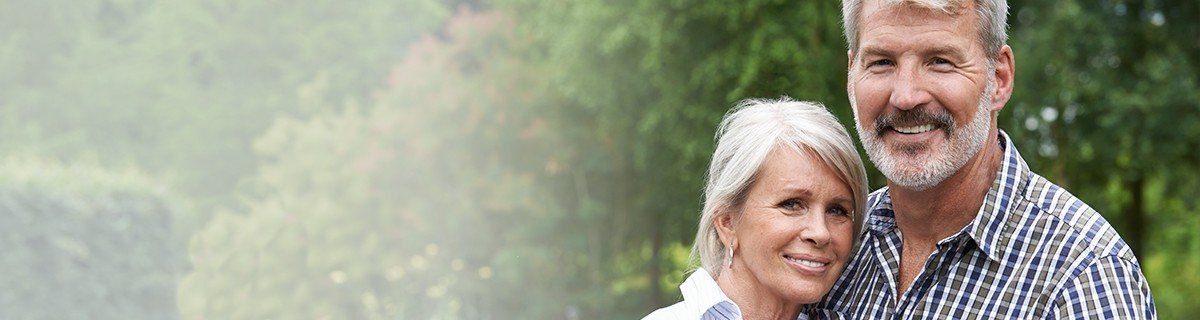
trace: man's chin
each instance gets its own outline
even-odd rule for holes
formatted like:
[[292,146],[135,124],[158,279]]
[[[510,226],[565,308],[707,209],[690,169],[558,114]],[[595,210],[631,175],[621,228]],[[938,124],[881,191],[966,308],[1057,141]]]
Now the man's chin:
[[937,185],[939,181],[932,181],[928,175],[924,173],[910,173],[906,174],[899,174],[899,176],[888,176],[889,185],[896,187],[903,187],[901,188],[917,191],[925,191],[932,188]]
[[935,177],[938,173],[934,172],[934,160],[931,155],[922,153],[915,156],[909,156],[903,153],[899,154],[888,154],[890,164],[885,167],[881,166],[879,168],[888,180],[890,185],[898,186],[917,191],[923,191],[931,188],[941,181]]
[[907,144],[888,145],[885,156],[887,161],[905,167],[918,167],[925,168],[933,159],[932,149],[925,143],[911,143]]

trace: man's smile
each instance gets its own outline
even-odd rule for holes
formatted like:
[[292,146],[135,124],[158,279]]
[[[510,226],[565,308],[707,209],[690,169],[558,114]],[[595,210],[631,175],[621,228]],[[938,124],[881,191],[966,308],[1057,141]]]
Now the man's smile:
[[894,127],[893,129],[901,133],[908,134],[916,134],[925,132],[933,130],[935,126],[931,124],[927,124],[923,125],[912,126],[900,127]]

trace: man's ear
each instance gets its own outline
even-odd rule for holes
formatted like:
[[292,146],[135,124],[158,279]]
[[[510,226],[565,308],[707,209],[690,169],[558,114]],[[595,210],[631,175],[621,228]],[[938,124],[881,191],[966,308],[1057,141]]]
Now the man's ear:
[[847,50],[847,73],[849,74],[850,71],[853,70],[855,61],[854,60],[854,52],[850,50]]
[[854,83],[850,79],[851,74],[853,74],[854,67],[855,65],[855,61],[854,52],[850,50],[847,50],[847,74],[846,72],[847,80],[847,92],[850,92],[852,83]]
[[993,113],[998,112],[1005,106],[1010,99],[1014,88],[1015,70],[1015,58],[1012,50],[1010,46],[1004,44],[997,56],[995,73],[992,75],[996,82],[996,86],[991,98],[991,110]]

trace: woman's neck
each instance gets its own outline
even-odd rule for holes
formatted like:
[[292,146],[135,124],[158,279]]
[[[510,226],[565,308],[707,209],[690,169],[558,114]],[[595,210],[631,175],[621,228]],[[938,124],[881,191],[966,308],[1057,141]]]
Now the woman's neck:
[[776,292],[770,290],[760,282],[742,266],[736,270],[723,266],[721,272],[716,281],[722,292],[736,304],[741,312],[744,319],[763,319],[796,320],[799,314],[802,305],[788,301]]

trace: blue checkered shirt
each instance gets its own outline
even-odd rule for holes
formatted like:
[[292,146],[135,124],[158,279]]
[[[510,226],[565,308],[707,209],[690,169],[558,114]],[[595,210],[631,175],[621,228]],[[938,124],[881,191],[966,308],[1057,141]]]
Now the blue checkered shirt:
[[998,142],[1005,151],[997,177],[976,217],[959,232],[939,242],[908,290],[897,300],[897,283],[902,239],[897,227],[889,193],[886,187],[871,194],[868,201],[869,214],[855,255],[831,291],[816,307],[828,308],[855,319],[1156,319],[1155,303],[1137,260],[1127,245],[1100,214],[1062,188],[1032,172],[1002,130]]

